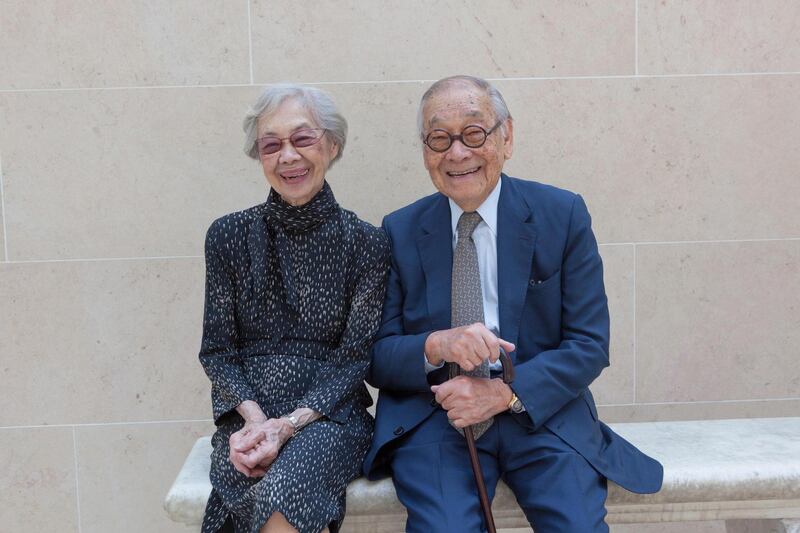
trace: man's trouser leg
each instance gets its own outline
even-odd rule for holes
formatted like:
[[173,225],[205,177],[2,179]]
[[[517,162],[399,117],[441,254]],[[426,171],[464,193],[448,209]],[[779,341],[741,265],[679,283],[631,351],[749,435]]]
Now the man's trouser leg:
[[[446,412],[440,409],[408,435],[394,452],[391,460],[396,491],[400,500],[408,511],[406,531],[410,533],[469,533],[486,531],[473,473],[464,437],[448,424]],[[492,427],[477,442],[479,457],[489,498],[493,498],[499,474],[495,452],[499,433]]]
[[606,478],[600,474],[577,452],[557,436],[543,426],[533,434],[515,422],[509,414],[495,417],[503,436],[498,453],[503,478],[514,493],[528,520],[537,533],[605,533],[610,531],[605,523],[607,487]]

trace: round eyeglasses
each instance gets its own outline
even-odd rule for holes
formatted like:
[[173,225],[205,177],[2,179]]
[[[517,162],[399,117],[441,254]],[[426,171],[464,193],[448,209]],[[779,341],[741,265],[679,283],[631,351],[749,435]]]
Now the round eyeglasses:
[[303,148],[311,146],[319,142],[322,137],[327,130],[319,128],[313,129],[301,129],[294,132],[289,137],[281,138],[274,136],[265,136],[256,140],[259,154],[263,156],[275,154],[281,150],[284,141],[288,140],[294,148]]
[[443,129],[434,129],[426,136],[423,142],[429,148],[436,152],[446,152],[452,145],[455,140],[459,141],[465,146],[471,148],[479,148],[484,145],[488,136],[500,126],[503,121],[498,121],[491,129],[487,130],[477,125],[470,125],[463,129],[459,135],[453,135]]

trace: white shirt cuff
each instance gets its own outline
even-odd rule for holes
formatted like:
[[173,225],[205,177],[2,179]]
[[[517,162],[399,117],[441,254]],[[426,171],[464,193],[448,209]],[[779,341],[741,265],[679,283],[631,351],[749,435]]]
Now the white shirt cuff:
[[[443,367],[445,363],[442,361],[438,366],[432,365],[428,360],[426,355],[424,357],[425,370],[426,374]],[[498,371],[502,371],[502,365],[499,360],[493,363],[490,363],[490,370]]]
[[428,361],[427,357],[424,353],[423,355],[425,368],[426,375],[427,374],[435,370],[437,370],[443,367],[445,363],[444,361],[441,361],[439,365],[433,365]]

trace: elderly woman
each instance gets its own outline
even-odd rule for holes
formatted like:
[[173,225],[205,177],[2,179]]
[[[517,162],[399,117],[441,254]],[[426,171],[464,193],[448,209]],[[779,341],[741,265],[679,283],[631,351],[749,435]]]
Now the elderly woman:
[[282,84],[265,90],[245,119],[246,153],[260,162],[271,190],[264,204],[220,218],[211,225],[206,240],[207,275],[204,326],[200,360],[212,384],[213,415],[217,428],[213,438],[211,477],[213,488],[205,513],[202,532],[337,532],[344,515],[346,485],[358,475],[372,435],[373,421],[366,409],[372,402],[363,382],[369,359],[369,349],[380,318],[388,260],[388,245],[382,232],[339,206],[325,178],[328,168],[342,156],[348,127],[329,95],[315,88]]

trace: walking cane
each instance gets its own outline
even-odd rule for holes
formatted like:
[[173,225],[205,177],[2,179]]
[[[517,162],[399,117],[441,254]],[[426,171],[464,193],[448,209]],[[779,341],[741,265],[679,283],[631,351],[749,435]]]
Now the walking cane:
[[[468,426],[464,428],[464,434],[467,444],[472,469],[474,474],[481,506],[487,527],[488,533],[496,533],[496,529],[487,492],[480,465],[472,426]],[[504,383],[509,384],[514,380],[514,369],[510,358],[503,348],[500,347],[500,359],[502,366],[502,378]],[[457,364],[449,363],[448,366],[449,380],[463,373],[461,369]]]

